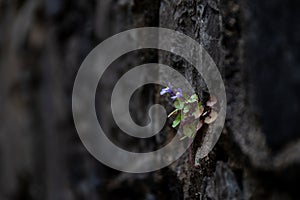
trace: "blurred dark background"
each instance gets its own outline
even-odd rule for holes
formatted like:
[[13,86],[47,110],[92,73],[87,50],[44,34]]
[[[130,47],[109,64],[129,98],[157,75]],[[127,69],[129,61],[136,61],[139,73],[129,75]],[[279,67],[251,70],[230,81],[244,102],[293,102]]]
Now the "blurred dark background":
[[[300,14],[300,1],[296,0],[227,0],[0,0],[0,200],[44,200],[145,199],[149,200],[162,199],[256,199],[282,200],[299,199],[300,161],[300,135],[298,126],[300,117]],[[141,174],[130,174],[116,171],[103,165],[91,156],[84,147],[77,134],[72,117],[72,89],[76,74],[83,60],[93,48],[108,37],[125,30],[146,26],[160,26],[183,32],[198,41],[209,53],[217,64],[225,82],[228,105],[226,122],[221,138],[211,153],[204,159],[194,161],[200,163],[200,167],[194,169],[193,162],[205,130],[198,134],[191,150],[192,159],[190,161],[188,152],[172,165],[156,172]],[[148,141],[134,140],[125,136],[111,120],[110,97],[114,85],[120,76],[133,67],[143,63],[156,62],[167,64],[182,73],[193,85],[203,100],[207,94],[205,84],[194,68],[179,57],[150,49],[129,53],[115,61],[100,81],[96,99],[99,121],[112,133],[114,142],[133,151],[144,149],[152,149],[164,143],[174,132],[167,124],[162,133]],[[154,103],[161,103],[169,107],[171,103],[158,97],[159,86],[149,85],[138,90],[132,99],[130,110],[136,122],[143,124],[147,119],[147,108]]]

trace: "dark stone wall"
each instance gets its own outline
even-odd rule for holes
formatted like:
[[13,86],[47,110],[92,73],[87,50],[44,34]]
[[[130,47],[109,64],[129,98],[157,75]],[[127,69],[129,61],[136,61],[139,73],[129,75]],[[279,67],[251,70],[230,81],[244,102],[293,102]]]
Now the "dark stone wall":
[[[298,199],[297,183],[300,178],[300,145],[298,126],[300,97],[298,93],[300,80],[299,63],[299,25],[298,0],[280,1],[208,0],[53,0],[0,0],[0,200],[17,199],[47,199],[51,200],[86,199],[230,199]],[[76,133],[71,113],[72,89],[76,74],[83,59],[96,45],[110,36],[124,30],[144,26],[159,26],[173,29],[186,34],[198,41],[208,52],[216,62],[225,82],[228,105],[226,123],[220,139],[211,153],[202,160],[194,160],[203,135],[208,134],[205,130],[199,132],[191,149],[191,159],[188,151],[172,165],[156,172],[141,174],[131,174],[115,171],[99,163],[87,152]],[[173,130],[165,126],[162,135],[148,141],[136,140],[126,136],[111,121],[110,94],[117,79],[129,69],[140,64],[150,62],[159,62],[170,65],[184,75],[197,90],[202,101],[206,101],[208,94],[205,83],[193,67],[180,58],[162,51],[145,50],[138,52],[133,52],[117,60],[99,83],[99,90],[96,98],[99,121],[115,134],[110,138],[122,147],[135,151],[152,149],[163,144],[164,139],[172,136]],[[158,87],[152,85],[139,89],[134,95],[130,109],[134,120],[139,124],[145,124],[147,120],[147,107],[156,102],[160,102],[170,107],[170,102],[158,97]],[[200,168],[193,167],[194,162],[200,163]]]

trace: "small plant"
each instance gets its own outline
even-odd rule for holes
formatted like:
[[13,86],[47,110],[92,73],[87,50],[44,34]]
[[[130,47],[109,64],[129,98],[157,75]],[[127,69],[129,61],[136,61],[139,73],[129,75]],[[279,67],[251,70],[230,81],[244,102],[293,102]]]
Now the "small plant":
[[216,98],[212,95],[208,101],[207,101],[205,106],[200,102],[197,94],[195,94],[188,96],[182,92],[182,91],[179,87],[177,90],[172,88],[171,84],[169,82],[168,87],[161,89],[160,95],[170,94],[173,101],[173,105],[176,109],[168,115],[168,118],[172,116],[176,116],[172,124],[172,127],[175,128],[181,123],[182,131],[184,135],[181,139],[189,138],[193,138],[197,132],[205,123],[210,124],[215,121],[218,115],[216,111],[214,110],[214,106],[217,102]]

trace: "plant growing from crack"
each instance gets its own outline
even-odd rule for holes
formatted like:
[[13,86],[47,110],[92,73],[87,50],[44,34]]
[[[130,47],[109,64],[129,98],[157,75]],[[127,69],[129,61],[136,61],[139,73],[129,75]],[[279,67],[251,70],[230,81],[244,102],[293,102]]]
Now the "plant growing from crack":
[[219,114],[215,110],[214,105],[218,102],[214,96],[210,96],[210,99],[203,106],[197,94],[193,94],[190,96],[185,95],[180,88],[176,89],[173,88],[169,82],[168,87],[161,89],[160,95],[170,94],[173,101],[173,105],[175,109],[168,116],[168,118],[172,116],[176,116],[172,124],[172,128],[176,128],[181,122],[182,132],[185,135],[180,139],[190,138],[194,138],[198,130],[205,124],[210,124],[214,122]]

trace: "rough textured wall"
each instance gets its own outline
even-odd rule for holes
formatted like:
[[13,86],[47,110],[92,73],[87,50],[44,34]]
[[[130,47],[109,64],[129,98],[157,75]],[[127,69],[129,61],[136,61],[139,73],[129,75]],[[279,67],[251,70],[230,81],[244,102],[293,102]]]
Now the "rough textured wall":
[[[299,135],[295,124],[299,115],[296,89],[299,82],[297,77],[291,74],[297,74],[297,57],[299,50],[295,47],[299,40],[293,35],[298,29],[293,20],[298,16],[295,12],[291,12],[296,3],[291,1],[286,4],[278,2],[270,3],[235,1],[162,1],[160,12],[160,25],[180,31],[192,37],[201,43],[217,63],[225,81],[228,106],[226,123],[220,140],[212,153],[200,162],[200,169],[195,169],[191,167],[187,157],[172,166],[183,184],[184,198],[217,199],[292,199],[297,197],[295,185],[299,176],[298,166],[299,156]],[[168,58],[168,62],[185,75],[201,91],[206,90],[200,78],[195,78],[195,73],[191,67],[173,58]],[[283,98],[288,90],[291,101]],[[192,148],[197,148],[197,140]],[[290,107],[285,110],[284,104]],[[278,75],[278,71],[286,73]],[[275,21],[275,16],[281,20]],[[163,61],[166,56],[162,56]]]
[[[2,110],[0,116],[0,199],[47,199],[51,200],[70,199],[231,199],[298,199],[297,182],[300,178],[299,163],[299,133],[297,126],[299,111],[299,96],[297,92],[299,88],[299,22],[298,1],[220,0],[75,0],[0,0],[0,102]],[[92,48],[108,37],[123,30],[143,26],[160,26],[177,30],[186,34],[198,41],[210,54],[217,64],[225,82],[228,105],[226,124],[220,139],[213,151],[200,162],[199,168],[194,168],[193,164],[202,136],[207,133],[203,131],[198,134],[192,148],[191,160],[188,152],[171,166],[153,173],[141,174],[133,174],[121,173],[101,165],[85,150],[76,133],[72,119],[71,108],[71,96],[73,83],[77,71],[82,61]],[[122,135],[121,131],[113,124],[108,123],[111,116],[108,106],[112,86],[125,71],[141,63],[157,61],[171,66],[182,73],[193,84],[203,101],[208,97],[205,83],[190,65],[176,56],[163,52],[146,50],[126,55],[115,62],[105,78],[100,81],[97,101],[98,119],[117,135],[113,140],[132,150],[138,150],[142,147],[153,148],[153,142],[160,146],[163,139],[173,133],[172,129],[164,128],[163,136],[154,138],[150,141],[137,141]],[[157,89],[154,85],[140,89],[134,96],[131,109],[135,120],[139,123],[145,123],[147,107],[156,101],[163,101],[157,97]]]

